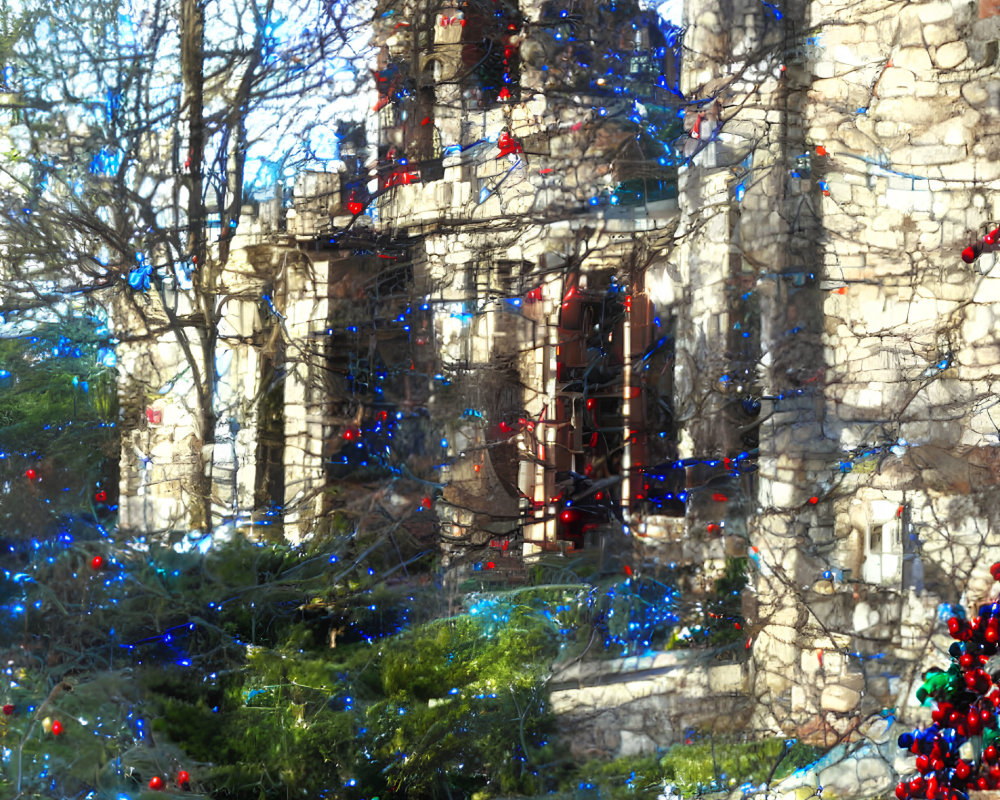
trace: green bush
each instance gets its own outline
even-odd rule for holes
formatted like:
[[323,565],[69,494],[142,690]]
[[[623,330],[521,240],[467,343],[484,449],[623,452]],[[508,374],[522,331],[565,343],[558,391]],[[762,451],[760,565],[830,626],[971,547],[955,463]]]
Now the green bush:
[[816,760],[823,752],[819,749],[789,740],[771,738],[754,741],[739,740],[724,736],[715,736],[693,743],[676,745],[659,757],[653,756],[625,758],[609,761],[589,761],[565,773],[559,783],[564,792],[588,790],[598,793],[603,800],[627,800],[633,798],[648,798],[652,800],[662,794],[667,785],[684,797],[729,790],[744,784],[758,785],[779,781],[795,770]]
[[[57,323],[39,323],[21,328],[31,332],[0,337],[0,520],[4,538],[20,544],[32,537],[44,538],[58,531],[75,531],[81,515],[109,520],[108,509],[116,501],[118,480],[117,375],[101,361],[109,354],[107,337],[96,320],[82,317]],[[25,477],[30,468],[35,478]]]

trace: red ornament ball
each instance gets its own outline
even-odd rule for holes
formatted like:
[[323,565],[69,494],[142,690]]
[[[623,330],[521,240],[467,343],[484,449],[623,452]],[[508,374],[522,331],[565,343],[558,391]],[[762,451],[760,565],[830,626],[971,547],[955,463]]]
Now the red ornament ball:
[[52,734],[58,736],[63,732],[63,726],[59,720],[55,720],[52,724],[51,729]]
[[177,780],[178,785],[183,787],[187,786],[190,782],[190,777],[189,773],[185,770],[178,771]]
[[15,710],[13,704],[5,704],[2,709],[5,716],[9,716],[13,714]]
[[102,569],[104,562],[103,557],[99,555],[96,555],[91,559],[90,564],[91,568],[96,571]]
[[962,253],[962,260],[966,263],[970,264],[974,262],[982,252],[981,246],[977,245],[965,247]]
[[94,498],[96,502],[103,503],[107,501],[107,495],[106,491],[102,489],[96,492]]
[[148,784],[150,789],[156,791],[160,791],[164,789],[165,785],[163,779],[159,776],[153,776],[150,780]]

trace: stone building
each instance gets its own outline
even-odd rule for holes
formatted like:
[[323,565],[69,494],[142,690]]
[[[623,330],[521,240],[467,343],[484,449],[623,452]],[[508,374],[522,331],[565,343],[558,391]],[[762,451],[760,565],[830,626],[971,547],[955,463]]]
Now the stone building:
[[[357,225],[335,238],[331,232],[347,230],[354,216],[348,208],[358,176],[352,141],[344,143],[342,155],[346,160],[342,172],[307,172],[298,177],[289,198],[244,210],[251,222],[240,230],[218,282],[219,315],[214,348],[217,377],[212,401],[217,421],[214,444],[204,458],[210,472],[212,525],[301,540],[329,523],[329,512],[345,504],[334,499],[330,485],[355,472],[369,477],[388,467],[385,455],[372,451],[377,439],[392,435],[400,420],[426,405],[429,348],[410,334],[409,317],[412,298],[412,271],[407,264],[393,265],[407,249],[398,239],[389,244],[368,225]],[[124,529],[176,535],[191,530],[190,513],[199,488],[194,481],[197,391],[190,378],[192,355],[178,341],[164,305],[173,302],[175,320],[191,312],[188,298],[165,283],[119,307],[116,324],[134,333],[136,344],[124,340],[118,349],[128,424],[123,434],[120,518]],[[389,508],[419,501],[397,491],[386,494]],[[411,467],[421,448],[411,448],[405,463]]]
[[678,31],[638,3],[476,2],[453,6],[430,3],[383,4],[376,22],[379,62],[379,173],[376,226],[391,236],[410,236],[417,289],[432,311],[440,367],[464,401],[452,409],[433,399],[434,416],[445,425],[449,464],[437,510],[447,536],[473,571],[509,573],[523,555],[582,548],[619,535],[634,509],[676,517],[683,514],[683,479],[671,474],[650,488],[645,467],[675,462],[675,429],[670,415],[672,315],[658,316],[645,286],[647,272],[663,261],[677,221],[676,162],[669,145],[677,130]]
[[[626,553],[637,568],[697,564],[705,586],[728,555],[750,558],[750,664],[733,685],[751,693],[754,730],[795,732],[825,742],[852,733],[868,713],[909,704],[914,677],[935,659],[940,604],[982,600],[997,547],[998,345],[994,328],[1000,285],[990,234],[1000,223],[1000,81],[996,76],[1000,18],[990,3],[687,0],[684,36],[638,2],[476,1],[454,4],[382,2],[373,28],[379,48],[370,177],[359,145],[344,173],[301,176],[288,220],[273,209],[248,233],[232,279],[225,345],[237,367],[224,375],[215,461],[218,516],[254,522],[268,504],[281,509],[287,536],[304,536],[325,518],[338,469],[374,452],[361,440],[391,418],[411,419],[413,469],[433,471],[428,493],[387,495],[386,508],[430,510],[457,575],[515,580],[525,557],[587,549]],[[123,521],[163,528],[177,517],[157,472],[158,418],[155,398],[123,456]]]
[[[757,417],[759,452],[747,543],[755,566],[749,612],[754,634],[752,679],[758,726],[832,737],[850,732],[868,712],[910,705],[917,672],[941,661],[943,651],[930,646],[940,632],[939,605],[963,600],[974,607],[988,595],[988,566],[998,555],[996,380],[1000,365],[995,319],[1000,307],[1000,273],[989,241],[1000,217],[1000,116],[997,48],[1000,20],[994,5],[949,2],[691,2],[687,3],[683,89],[688,98],[704,98],[688,125],[692,163],[681,172],[679,246],[669,258],[687,297],[677,345],[697,365],[705,352],[725,352],[731,363],[689,378],[696,399]],[[690,428],[692,449],[719,446],[713,430]]]

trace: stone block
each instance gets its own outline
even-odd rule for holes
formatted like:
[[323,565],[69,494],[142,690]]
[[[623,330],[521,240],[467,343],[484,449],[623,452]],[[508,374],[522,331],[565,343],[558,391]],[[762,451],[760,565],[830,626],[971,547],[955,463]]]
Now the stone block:
[[892,59],[893,66],[897,68],[901,68],[912,72],[916,75],[923,75],[927,73],[932,69],[932,65],[930,57],[927,51],[924,47],[914,46],[916,47],[904,47],[900,49]]
[[995,160],[992,158],[978,158],[975,162],[975,170],[976,180],[983,183],[988,183],[1000,179],[1000,160]]
[[847,85],[843,80],[835,78],[819,79],[814,82],[810,93],[826,103],[831,103],[846,100],[848,94]]
[[[894,98],[912,95],[915,89],[916,79],[914,73],[909,70],[891,67],[884,71],[878,86],[879,96],[883,98]],[[879,111],[883,110],[880,102]]]
[[946,180],[955,181],[966,181],[971,182],[976,179],[976,173],[975,164],[969,161],[962,159],[956,158],[952,160],[959,163],[951,163],[939,162],[942,175]]
[[962,336],[964,341],[971,345],[995,340],[996,323],[993,311],[989,306],[981,305],[975,305],[967,308],[967,315],[962,327]]
[[[879,85],[879,93],[882,98],[873,112],[880,119],[904,120],[913,125],[935,124],[941,121],[941,113],[939,104],[919,103],[914,103],[912,96],[887,98],[882,90],[885,77],[884,75],[883,80]],[[886,75],[892,72],[892,68],[886,70]]]
[[976,291],[973,295],[973,301],[976,303],[986,303],[995,304],[1000,303],[1000,277],[994,276],[988,276],[979,281],[976,287]]
[[816,78],[823,79],[833,78],[837,73],[837,68],[833,61],[822,60],[817,62],[813,66],[813,74]]
[[897,137],[903,132],[904,128],[907,129],[911,127],[905,123],[895,120],[879,120],[875,126],[875,132],[878,137],[883,139]]
[[734,664],[708,668],[708,683],[711,693],[735,693],[743,690],[744,678],[744,671],[742,665]]
[[944,132],[942,138],[945,145],[956,146],[966,146],[969,142],[971,129],[975,126],[966,126],[964,118],[951,120],[938,127],[938,133]]
[[860,692],[846,686],[838,684],[825,686],[821,694],[820,705],[823,710],[843,714],[849,713],[857,709],[861,699]]
[[964,99],[971,105],[975,107],[982,105],[988,101],[989,97],[989,93],[982,83],[977,81],[971,81],[964,84],[961,89],[961,93]]
[[892,32],[893,39],[900,47],[913,46],[920,46],[924,44],[922,33],[923,25],[915,10],[915,3],[903,7],[895,18],[897,27]]
[[931,80],[917,80],[914,92],[915,96],[919,98],[926,97],[931,97],[940,98],[942,88],[941,83]]
[[934,0],[936,1],[921,4],[915,7],[917,14],[921,22],[925,25],[932,23],[940,23],[952,19],[954,15],[954,8],[950,0]]
[[950,145],[924,144],[926,145],[898,148],[894,154],[896,162],[902,165],[912,165],[916,166],[929,165],[942,165],[942,174],[948,179],[948,170],[959,166],[964,167],[968,166],[970,174],[972,170],[972,165],[965,162],[967,155],[967,148],[963,145]]
[[957,41],[952,41],[937,47],[934,53],[934,60],[938,67],[942,69],[952,69],[960,65],[968,56],[968,48],[963,42]]
[[796,502],[797,488],[794,484],[774,482],[768,487],[770,496],[768,505],[779,507],[788,507],[792,505]]
[[953,25],[947,22],[940,24],[931,24],[923,26],[923,38],[926,43],[931,46],[939,46],[943,44],[955,41],[959,37]]

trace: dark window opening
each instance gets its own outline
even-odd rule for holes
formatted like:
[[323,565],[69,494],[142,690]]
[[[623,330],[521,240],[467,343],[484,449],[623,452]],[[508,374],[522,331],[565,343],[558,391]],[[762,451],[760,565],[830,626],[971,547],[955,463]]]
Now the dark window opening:
[[469,80],[474,81],[478,88],[480,106],[489,106],[499,102],[520,100],[520,56],[515,39],[523,23],[521,16],[516,7],[510,4],[470,0],[463,9],[465,22],[462,33],[462,62]]
[[623,338],[627,291],[608,274],[589,274],[587,288],[581,288],[578,280],[569,279],[560,311],[557,380],[561,383],[560,416],[556,439],[556,480],[562,504],[558,511],[558,535],[561,540],[571,542],[574,548],[582,547],[588,538],[587,534],[620,514],[625,418],[623,414],[624,384],[624,363]]
[[[617,184],[613,192],[618,206],[637,206],[664,200],[677,199],[677,169],[672,156],[662,142],[646,135],[629,139],[614,162],[614,167]],[[670,142],[680,131],[680,122],[675,118],[672,129],[665,134],[664,141]]]
[[262,353],[260,370],[263,392],[260,403],[258,418],[258,439],[256,459],[255,492],[255,505],[261,509],[272,509],[283,505],[285,489],[284,448],[285,442],[284,407],[285,345],[279,336],[275,336],[271,347],[265,348]]

